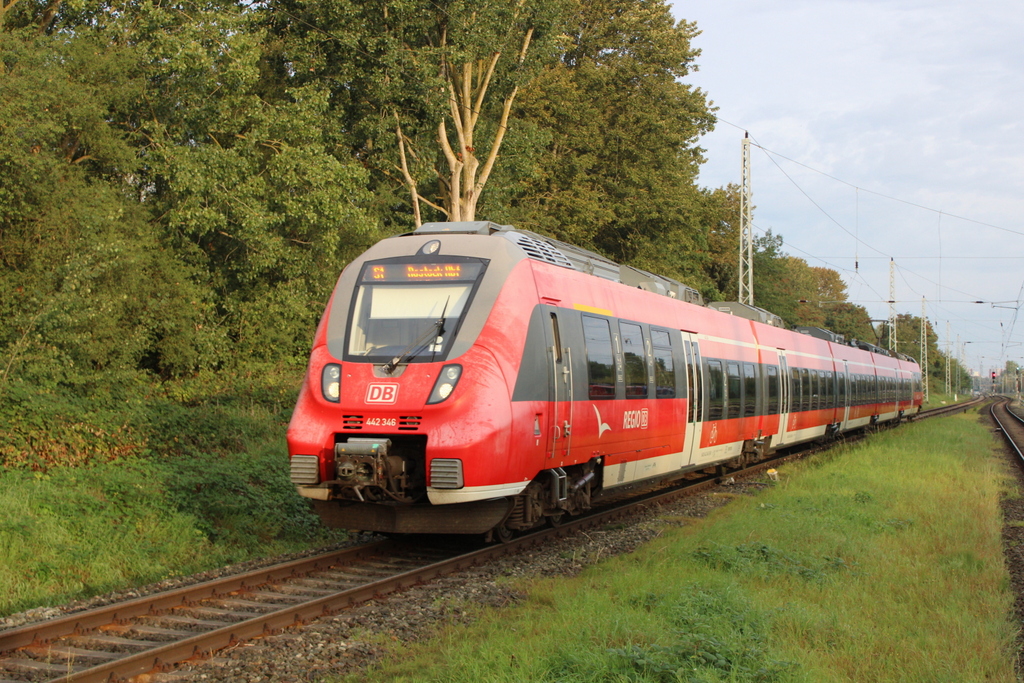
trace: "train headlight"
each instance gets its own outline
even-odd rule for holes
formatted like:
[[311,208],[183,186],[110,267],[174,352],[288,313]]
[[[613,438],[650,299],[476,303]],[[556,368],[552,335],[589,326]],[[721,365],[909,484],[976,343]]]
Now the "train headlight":
[[448,398],[454,390],[461,376],[462,370],[461,365],[446,365],[442,369],[429,398],[427,404],[433,404],[440,403]]
[[322,393],[325,399],[331,402],[339,402],[340,398],[340,365],[332,363],[327,365],[323,368],[322,375]]

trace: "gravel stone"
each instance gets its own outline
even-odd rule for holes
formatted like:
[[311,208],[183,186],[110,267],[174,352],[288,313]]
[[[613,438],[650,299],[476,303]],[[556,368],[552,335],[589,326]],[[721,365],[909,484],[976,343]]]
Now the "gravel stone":
[[650,506],[626,520],[547,544],[542,548],[532,548],[481,567],[476,567],[364,604],[352,610],[222,651],[210,660],[190,663],[174,672],[153,677],[150,683],[216,683],[234,681],[291,683],[360,672],[393,649],[431,636],[441,625],[466,623],[472,619],[470,606],[507,607],[522,602],[527,596],[511,587],[508,578],[573,577],[588,566],[612,556],[628,553],[659,535],[667,524],[682,525],[688,519],[704,517],[709,511],[748,491],[753,492],[766,485],[754,482],[738,482],[660,506]]

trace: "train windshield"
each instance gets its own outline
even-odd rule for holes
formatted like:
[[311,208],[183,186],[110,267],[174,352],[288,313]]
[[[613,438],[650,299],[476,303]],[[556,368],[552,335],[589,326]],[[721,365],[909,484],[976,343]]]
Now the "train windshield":
[[365,264],[361,273],[351,312],[347,353],[350,359],[377,362],[389,362],[400,356],[403,362],[425,362],[444,359],[486,265],[479,260],[441,262],[372,262]]

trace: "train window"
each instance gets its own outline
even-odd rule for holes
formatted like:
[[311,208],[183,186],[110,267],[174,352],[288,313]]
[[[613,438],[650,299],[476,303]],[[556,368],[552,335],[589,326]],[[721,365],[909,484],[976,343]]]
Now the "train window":
[[667,331],[651,328],[651,335],[653,349],[655,384],[655,398],[674,398],[676,394],[676,376],[674,367],[670,336]]
[[605,319],[584,315],[583,321],[589,378],[589,398],[594,399],[615,399],[615,363],[609,321]]
[[778,368],[775,366],[767,366],[767,414],[771,415],[779,413],[779,387]]
[[755,368],[753,364],[747,363],[743,367],[744,378],[743,381],[743,415],[748,417],[756,415],[756,408],[757,386],[755,374]]
[[820,380],[819,371],[811,369],[813,370],[809,370],[811,391],[811,399],[809,409],[814,411],[820,407]]
[[790,404],[792,412],[799,412],[802,408],[802,397],[800,377],[800,368],[791,368],[790,387]]
[[380,261],[365,264],[350,312],[347,356],[362,361],[387,362],[400,355],[404,362],[426,362],[443,359],[449,348],[484,268],[485,261],[452,261],[440,264],[421,264]]
[[690,398],[694,405],[695,415],[695,419],[701,419],[703,415],[703,406],[704,394],[703,387],[704,379],[702,369],[703,367],[698,342],[692,343],[692,353],[691,358],[694,380],[693,391]]
[[639,325],[630,323],[620,322],[620,331],[622,342],[625,373],[626,398],[646,398],[648,394],[648,378],[647,365],[645,361],[645,347],[642,329]]
[[562,349],[560,339],[560,334],[557,316],[554,312],[550,313],[552,328],[555,362],[562,363]]
[[696,408],[698,402],[697,389],[695,385],[695,373],[697,366],[691,347],[690,341],[684,339],[683,344],[684,358],[683,356],[684,368],[684,373],[686,384],[686,395],[689,400],[688,409],[688,422],[696,422],[701,414]]
[[707,368],[708,372],[707,381],[707,396],[708,420],[719,420],[723,418],[723,413],[725,400],[724,385],[724,375],[721,361],[713,360],[715,361],[708,361]]
[[806,368],[801,368],[801,379],[802,399],[801,410],[806,411],[810,410],[812,405],[812,393],[810,375],[810,371]]
[[728,363],[726,368],[727,372],[727,389],[726,393],[727,405],[727,418],[735,418],[740,416],[741,410],[741,386],[740,367],[738,363]]

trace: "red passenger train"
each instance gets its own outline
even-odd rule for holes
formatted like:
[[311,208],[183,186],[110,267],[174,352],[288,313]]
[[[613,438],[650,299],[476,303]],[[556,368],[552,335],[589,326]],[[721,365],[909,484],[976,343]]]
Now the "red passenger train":
[[816,328],[783,329],[779,318],[759,309],[725,302],[703,306],[696,291],[672,280],[613,263],[602,256],[535,234],[487,222],[427,223],[414,232],[381,241],[343,270],[315,336],[309,367],[288,432],[292,481],[331,527],[392,533],[487,533],[500,538],[586,509],[601,496],[715,467],[739,467],[782,448],[882,422],[896,421],[921,410],[921,370],[914,360]]

